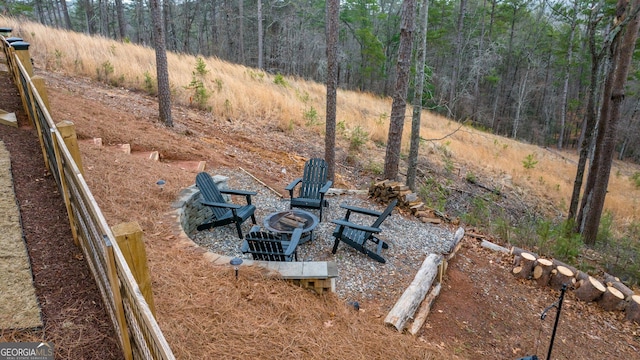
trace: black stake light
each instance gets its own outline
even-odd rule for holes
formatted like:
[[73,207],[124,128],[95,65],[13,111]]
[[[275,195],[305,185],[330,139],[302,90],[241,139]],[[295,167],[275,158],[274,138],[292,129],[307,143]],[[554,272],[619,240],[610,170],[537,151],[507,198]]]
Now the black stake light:
[[238,279],[238,275],[239,265],[240,265],[244,262],[243,261],[241,258],[235,257],[230,260],[230,264],[234,267],[236,280]]

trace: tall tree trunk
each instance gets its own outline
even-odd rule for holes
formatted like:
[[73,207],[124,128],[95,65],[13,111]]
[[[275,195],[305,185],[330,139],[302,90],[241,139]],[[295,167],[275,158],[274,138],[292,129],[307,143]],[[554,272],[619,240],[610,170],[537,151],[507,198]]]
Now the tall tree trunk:
[[[636,11],[624,31],[614,41],[615,48],[612,72],[608,74],[607,83],[611,84],[609,94],[604,99],[601,114],[602,131],[598,131],[596,151],[594,158],[599,164],[596,168],[597,174],[592,170],[588,175],[595,178],[593,192],[584,196],[591,199],[591,203],[588,207],[583,220],[584,225],[582,235],[585,243],[589,245],[595,244],[599,225],[603,210],[615,147],[617,128],[620,115],[620,108],[625,95],[624,87],[631,63],[640,25],[640,17]],[[640,0],[635,0],[633,8],[637,9],[640,5]]]
[[[210,26],[211,38],[210,40],[211,48],[210,50],[211,54],[215,54],[219,49],[217,45],[219,42],[218,19],[217,2],[213,2],[211,5],[211,22]],[[217,55],[221,58],[220,54]]]
[[239,55],[239,60],[240,64],[246,65],[245,64],[244,37],[244,0],[238,0],[238,35],[239,49],[238,47]]
[[193,25],[195,18],[199,11],[199,1],[191,2],[186,1],[183,5],[184,23],[182,49],[183,53],[192,53],[190,47],[191,33],[191,29]]
[[574,222],[577,226],[581,221],[576,218],[584,176],[587,161],[591,147],[597,122],[596,109],[600,92],[598,91],[600,82],[599,77],[603,60],[603,55],[596,47],[595,40],[597,35],[596,31],[596,27],[598,20],[598,13],[593,9],[590,17],[588,31],[588,39],[591,56],[591,70],[588,100],[587,102],[585,123],[579,153],[579,157],[567,219],[570,222]]
[[176,22],[172,20],[176,17],[175,14],[176,9],[173,0],[163,0],[164,25],[165,24],[164,30],[165,38],[165,48],[167,48],[171,51],[178,51],[178,41],[176,27]]
[[118,39],[121,40],[125,39],[126,35],[126,22],[124,14],[124,8],[122,0],[115,0],[117,17],[118,23]]
[[69,30],[73,29],[72,28],[72,25],[69,14],[66,2],[66,0],[60,0],[61,9],[63,16],[65,24],[65,28]]
[[155,47],[158,88],[159,118],[164,125],[169,127],[173,127],[171,111],[171,107],[170,88],[168,72],[168,64],[166,52],[166,47],[163,28],[162,26],[161,11],[159,3],[160,0],[150,0],[151,14],[154,31],[154,41]]
[[339,20],[339,0],[326,0],[326,43],[327,65],[327,72],[326,89],[327,93],[326,106],[326,123],[325,146],[325,159],[327,163],[328,179],[334,182],[335,176],[335,146],[337,95],[337,82],[338,78],[337,67],[338,22]]
[[466,10],[467,0],[460,0],[460,8],[457,23],[454,49],[454,53],[452,61],[452,69],[451,82],[448,105],[449,116],[455,116],[455,112],[454,110],[457,94],[457,84],[461,65],[462,53],[462,40],[465,14]]
[[527,83],[530,70],[530,64],[526,70],[518,92],[518,95],[516,107],[516,113],[514,117],[513,127],[512,132],[512,138],[515,139],[517,138],[517,133],[521,121],[521,117],[522,109],[524,105],[528,94]]
[[258,0],[257,3],[258,28],[258,68],[263,71],[264,67],[264,62],[263,58],[264,54],[263,47],[264,40],[263,23],[262,4],[262,0]]
[[232,34],[232,26],[233,22],[232,19],[233,13],[232,9],[231,0],[225,0],[224,8],[225,16],[226,33],[227,47],[226,52],[227,56],[226,58],[228,61],[235,62],[237,61],[235,44],[234,40],[234,36]]
[[[472,118],[475,122],[479,120],[478,115],[478,110],[481,102],[480,97],[480,77],[481,71],[475,71],[474,83],[473,100]],[[477,53],[480,58],[484,52],[485,23],[485,18],[486,4],[487,0],[483,0],[481,15],[481,27],[479,37],[479,41]]]
[[108,18],[109,20],[108,11],[108,0],[99,0],[99,9],[100,17],[99,15],[100,25],[100,34],[105,37],[109,37],[108,30]]
[[408,160],[408,164],[406,184],[412,191],[415,191],[415,181],[417,173],[418,156],[419,152],[422,105],[422,97],[424,89],[424,68],[426,60],[426,45],[428,16],[429,0],[423,0],[419,13],[421,21],[417,36],[419,45],[416,54],[416,59],[415,63],[416,71],[414,96],[413,103],[412,123],[410,139],[410,148]]
[[384,178],[393,180],[397,178],[400,158],[402,136],[406,110],[406,103],[409,81],[409,72],[411,63],[412,39],[414,30],[415,8],[415,0],[403,0],[402,9],[400,36],[400,43],[399,47],[396,77],[396,84],[393,96],[390,123],[385,157],[384,174]]
[[564,70],[563,89],[561,100],[560,129],[558,141],[558,149],[562,149],[564,145],[564,136],[568,107],[568,93],[570,72],[572,67],[573,49],[573,42],[575,34],[575,30],[577,25],[578,9],[579,0],[574,0],[573,10],[571,16],[570,30],[566,58],[567,63]]

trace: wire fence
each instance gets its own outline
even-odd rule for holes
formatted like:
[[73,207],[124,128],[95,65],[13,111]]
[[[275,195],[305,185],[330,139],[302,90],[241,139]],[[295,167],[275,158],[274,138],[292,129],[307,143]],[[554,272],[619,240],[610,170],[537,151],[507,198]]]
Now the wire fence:
[[0,36],[2,46],[9,71],[20,93],[25,112],[37,130],[46,166],[53,176],[64,199],[74,240],[81,249],[99,289],[108,314],[113,324],[126,359],[175,359],[173,354],[118,245],[114,236],[84,179],[83,175],[66,143],[65,138],[50,116],[45,102],[46,96],[42,79],[32,76],[32,68],[28,51],[29,44],[22,42],[8,42],[4,36]]

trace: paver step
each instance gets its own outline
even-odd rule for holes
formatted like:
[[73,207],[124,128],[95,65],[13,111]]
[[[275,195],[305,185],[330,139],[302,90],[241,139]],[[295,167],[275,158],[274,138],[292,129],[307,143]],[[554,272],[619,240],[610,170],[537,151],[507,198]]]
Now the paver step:
[[0,109],[0,124],[6,125],[14,127],[18,127],[17,119],[15,115],[16,114],[12,112],[10,113]]

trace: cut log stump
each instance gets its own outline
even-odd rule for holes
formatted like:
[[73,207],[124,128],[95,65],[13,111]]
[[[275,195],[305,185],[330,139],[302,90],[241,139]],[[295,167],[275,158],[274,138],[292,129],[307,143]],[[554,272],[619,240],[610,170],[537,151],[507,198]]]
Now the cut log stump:
[[630,300],[630,297],[634,295],[634,291],[628,287],[617,278],[607,278],[609,279],[605,280],[605,285],[613,287],[624,295],[624,299],[628,301]]
[[531,277],[535,263],[536,263],[536,257],[530,253],[524,252],[519,255],[520,257],[519,264],[512,271],[514,275],[519,278],[528,279]]
[[574,292],[575,296],[580,300],[588,302],[597,300],[606,291],[606,287],[598,280],[590,276],[587,280],[581,280],[580,285]]
[[543,286],[543,287],[548,285],[550,280],[552,269],[553,271],[553,262],[550,260],[542,258],[538,259],[533,271],[533,278],[539,286]]
[[598,301],[598,304],[606,311],[620,311],[624,310],[626,306],[626,302],[624,300],[624,295],[619,291],[613,287],[608,286],[602,296]]
[[552,272],[551,278],[549,283],[551,288],[556,289],[554,290],[560,291],[563,285],[567,284],[567,289],[572,289],[575,283],[574,272],[570,269],[564,266],[557,266]]
[[633,295],[629,300],[626,306],[625,311],[625,319],[640,324],[640,295]]

